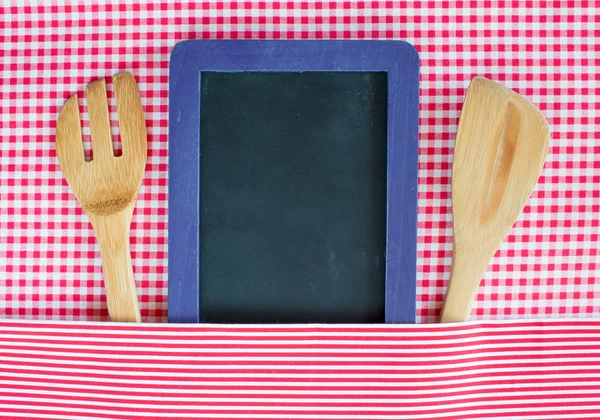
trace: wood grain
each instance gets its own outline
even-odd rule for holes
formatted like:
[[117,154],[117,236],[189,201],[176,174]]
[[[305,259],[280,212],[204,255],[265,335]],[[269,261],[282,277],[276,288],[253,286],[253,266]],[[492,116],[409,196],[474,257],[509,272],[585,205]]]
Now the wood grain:
[[468,90],[459,123],[454,152],[452,183],[453,235],[453,260],[450,278],[441,315],[441,322],[468,321],[477,289],[490,260],[520,214],[538,180],[547,154],[549,139],[549,129],[546,120],[537,108],[518,94],[488,79],[477,77],[472,80]]
[[100,246],[109,315],[113,321],[141,322],[129,247],[129,230],[133,211],[145,168],[147,149],[147,135],[140,97],[135,79],[130,72],[115,74],[114,82],[123,154],[117,158],[113,152],[105,84],[104,80],[98,80],[89,84],[86,89],[93,154],[93,158],[89,163],[84,160],[77,96],[71,97],[62,108],[57,123],[56,141],[58,159],[67,182],[90,219]]

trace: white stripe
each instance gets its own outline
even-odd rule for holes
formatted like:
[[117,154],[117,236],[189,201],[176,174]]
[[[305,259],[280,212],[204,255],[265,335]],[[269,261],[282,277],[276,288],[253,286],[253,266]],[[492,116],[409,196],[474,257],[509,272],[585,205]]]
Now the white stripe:
[[[534,363],[573,363],[577,362],[586,363],[579,369],[592,368],[598,368],[600,363],[600,351],[597,359],[588,357],[584,358],[573,357],[569,354],[563,357],[538,359],[532,363],[531,358],[523,357],[516,359],[477,360],[468,362],[454,361],[448,361],[448,363],[420,365],[415,358],[403,358],[406,364],[391,365],[362,365],[357,361],[346,359],[341,359],[348,365],[314,365],[305,359],[296,358],[305,363],[292,365],[286,364],[273,365],[269,364],[254,365],[250,364],[237,364],[229,358],[225,360],[229,363],[216,365],[208,362],[214,362],[215,358],[187,358],[187,364],[174,364],[161,358],[164,363],[138,363],[134,360],[130,362],[63,360],[57,360],[50,358],[42,358],[3,356],[3,362],[13,361],[27,363],[43,363],[53,365],[49,367],[36,367],[40,370],[51,369],[55,366],[69,365],[90,367],[91,366],[120,368],[124,370],[133,368],[150,370],[155,369],[169,369],[171,373],[181,370],[199,369],[210,370],[235,370],[239,369],[252,370],[270,369],[303,370],[307,369],[316,370],[387,370],[391,371],[400,370],[445,370],[455,368],[467,368],[477,366],[491,366],[507,364],[520,364],[528,367]],[[324,360],[317,358],[311,358],[313,362]],[[560,365],[547,369],[561,369]],[[392,361],[396,362],[400,360],[391,358],[387,362]],[[430,358],[421,360],[422,362],[431,361]],[[539,356],[539,353],[533,353],[532,357]],[[9,365],[13,368],[19,368],[15,365]],[[257,359],[248,358],[249,362]],[[94,372],[104,372],[99,369]],[[284,361],[291,361],[287,357]],[[506,357],[506,352],[501,354]],[[113,356],[110,360],[115,360]]]
[[[291,391],[296,395],[314,395],[316,391],[312,389],[286,390],[271,389],[276,385],[252,384],[256,389],[246,390],[235,389],[233,384],[231,389],[183,390],[176,388],[158,388],[162,382],[155,388],[141,388],[128,385],[119,386],[76,384],[76,388],[82,390],[120,392],[124,394],[128,392],[172,394],[177,395],[181,393],[197,393],[221,395],[225,393],[233,393],[243,395],[274,394],[289,395]],[[345,395],[356,393],[363,395],[379,395],[383,393],[391,395],[422,395],[425,391],[418,389],[397,391],[388,389],[392,384],[368,384],[363,390],[357,385],[342,382],[334,384],[340,390],[318,390],[319,394],[328,395]],[[0,380],[0,386],[7,386],[6,392],[13,392],[13,386],[17,387],[26,384],[32,384],[51,388],[73,390],[73,384],[44,383],[24,378],[17,380]],[[460,383],[438,391],[447,393],[456,391],[469,392],[506,387],[504,384],[472,385]],[[587,386],[593,386],[591,392],[597,392],[598,381],[586,382],[582,380],[577,382],[569,381],[568,386],[560,382],[538,385],[547,388],[556,388],[563,392],[566,387]],[[509,388],[516,389],[529,388],[536,384],[528,383],[512,383]],[[298,384],[282,384],[286,386],[296,386],[302,388],[316,385],[305,382]],[[374,390],[370,388],[382,388],[379,390]],[[573,393],[582,391],[569,391]]]
[[[597,404],[600,409],[600,398],[565,398],[549,399],[541,398],[534,401],[528,400],[521,401],[518,396],[513,396],[508,400],[489,400],[473,402],[460,402],[461,397],[457,397],[456,401],[445,404],[441,404],[429,407],[425,406],[419,408],[389,407],[375,406],[363,407],[357,406],[365,401],[353,401],[358,405],[354,407],[320,406],[310,406],[292,405],[283,407],[279,406],[244,405],[228,406],[210,404],[221,400],[200,400],[192,401],[196,404],[176,404],[169,406],[163,405],[161,401],[141,403],[117,403],[105,401],[98,402],[94,401],[66,401],[50,397],[43,398],[21,397],[11,397],[11,401],[17,402],[43,404],[48,403],[65,403],[86,408],[90,406],[120,409],[125,405],[127,409],[159,409],[198,410],[215,410],[219,411],[236,410],[266,410],[270,411],[285,410],[314,411],[349,411],[353,410],[376,411],[396,411],[437,410],[464,409],[490,405],[492,403],[499,406],[516,404],[539,403],[564,403],[566,408],[571,406],[567,404],[580,403]],[[262,400],[269,403],[269,400]]]
[[[476,327],[454,330],[428,327],[448,324],[418,324],[418,330],[404,329],[410,324],[402,324],[402,328],[392,328],[393,324],[377,324],[376,328],[382,327],[384,331],[370,331],[366,329],[362,331],[353,331],[343,325],[335,330],[329,330],[332,326],[325,328],[316,328],[311,331],[302,331],[300,330],[314,328],[309,325],[300,324],[295,332],[293,326],[285,326],[286,331],[252,331],[241,329],[230,328],[223,323],[219,328],[206,329],[204,324],[193,324],[197,326],[187,331],[177,331],[167,328],[159,330],[148,330],[142,328],[138,330],[122,330],[106,328],[87,329],[81,328],[69,329],[68,326],[58,328],[42,327],[25,327],[17,330],[18,326],[6,326],[3,319],[0,323],[0,331],[30,336],[34,333],[51,334],[63,334],[68,331],[75,335],[102,335],[150,337],[154,336],[175,337],[191,337],[198,336],[202,337],[219,336],[246,337],[317,337],[326,335],[338,337],[378,337],[405,338],[406,335],[419,338],[425,337],[430,338],[432,333],[443,336],[468,335],[493,335],[499,333],[506,333],[528,335],[543,335],[542,331],[554,331],[559,330],[563,332],[575,331],[593,334],[597,334],[600,330],[600,325],[542,325],[486,328],[482,327]],[[179,327],[179,324],[158,324],[164,327],[169,325]],[[270,324],[255,325],[259,329]],[[156,326],[157,324],[139,324],[147,326]]]
[[[60,366],[46,367],[41,368],[37,366],[17,366],[9,364],[0,363],[0,369],[5,369],[9,372],[14,369],[43,372],[47,375],[54,373],[96,374],[107,376],[117,376],[128,375],[137,377],[156,376],[176,376],[180,378],[269,378],[275,377],[280,378],[297,378],[306,379],[313,378],[324,379],[331,378],[346,379],[379,378],[383,379],[420,378],[442,378],[454,376],[461,374],[476,375],[483,375],[496,373],[505,374],[523,372],[523,367],[481,368],[471,369],[461,372],[423,373],[419,372],[411,374],[403,373],[378,373],[378,369],[365,373],[305,373],[301,371],[294,373],[283,373],[279,372],[267,373],[256,373],[252,372],[244,373],[229,372],[225,373],[211,373],[207,372],[197,373],[178,371],[173,375],[173,372],[137,371],[128,372],[124,370],[117,371],[111,370],[96,370],[83,367],[77,368],[69,368]],[[526,366],[526,373],[553,371],[565,375],[574,370],[600,370],[600,366],[591,364],[584,366],[556,366],[552,367],[538,366]],[[272,370],[276,367],[265,366],[259,370]],[[258,368],[246,367],[245,370],[254,370]],[[534,377],[542,377],[546,375],[530,375]],[[401,370],[401,368],[397,368],[390,371]],[[594,375],[598,377],[598,372]]]
[[[588,418],[597,419],[597,414],[591,413],[577,413],[573,414],[553,414],[552,419],[565,419]],[[548,420],[548,416],[543,414],[539,415],[520,415],[519,419],[537,420],[535,419],[544,420]],[[487,416],[483,418],[492,418]]]
[[[363,416],[337,416],[329,415],[327,419],[337,419],[341,418],[346,419],[365,420],[363,419],[373,420],[377,419],[382,420],[430,419],[435,419],[439,418],[446,419],[448,415],[435,415],[403,416],[371,416],[367,417]],[[65,415],[43,415],[24,413],[10,413],[9,415],[15,417],[37,418],[42,419],[81,420],[111,420],[111,417],[91,417],[86,415],[86,417]],[[230,419],[236,418],[248,419],[247,415],[241,414],[230,415],[222,414],[215,414],[209,415],[203,414],[199,415],[182,413],[177,415],[177,418],[209,418],[223,418]],[[581,413],[573,414],[554,414],[552,418],[557,420],[560,419],[598,419],[597,414]],[[324,416],[318,415],[309,416],[305,415],[292,415],[286,414],[285,418],[289,419],[312,420],[322,420]],[[529,420],[548,420],[547,415],[520,415],[518,419]],[[272,415],[260,415],[261,418],[267,418],[280,419],[281,415]],[[489,415],[477,418],[483,419],[498,418],[492,417],[492,413],[485,413]],[[168,415],[162,414],[163,417],[173,417],[172,415]],[[123,417],[115,417],[114,420],[121,420]]]
[[[73,416],[67,415],[54,415],[46,414],[42,415],[26,413],[10,413],[10,417],[25,417],[29,419],[49,419],[72,420],[111,420],[110,417]],[[586,418],[598,419],[597,414],[581,413],[573,414],[554,414],[552,419],[580,419]],[[386,416],[368,417],[368,419],[380,419],[401,420],[414,418],[425,419],[440,418],[440,415],[424,415],[416,417],[410,416]],[[180,414],[177,418],[249,418],[245,415],[226,415],[216,414],[209,417],[206,415],[200,415]],[[528,420],[548,420],[547,415],[520,415],[519,419]],[[293,419],[323,419],[323,416],[292,416],[286,414],[286,418]],[[365,419],[365,417],[347,416],[343,416],[344,420],[350,418],[360,420]],[[270,418],[281,418],[281,416],[271,415],[262,415],[259,417]],[[485,416],[480,419],[498,418],[496,417]],[[114,417],[113,420],[121,420],[121,417]],[[340,417],[333,417],[327,416],[331,419]],[[442,418],[448,418],[445,414]]]
[[[474,391],[455,396],[431,397],[421,397],[423,390],[413,392],[415,396],[407,399],[404,391],[394,391],[398,398],[374,398],[362,397],[363,391],[355,391],[355,395],[361,397],[349,398],[317,398],[314,391],[305,391],[305,396],[301,398],[265,397],[223,398],[218,396],[229,392],[221,390],[215,393],[213,398],[199,397],[182,397],[162,395],[158,397],[141,395],[129,395],[125,393],[118,395],[107,394],[103,396],[93,392],[52,391],[52,396],[114,399],[126,401],[133,400],[146,401],[152,398],[159,398],[160,402],[154,404],[159,404],[167,402],[188,402],[192,403],[211,402],[219,402],[238,403],[249,402],[292,403],[296,402],[307,403],[380,403],[422,403],[459,401],[468,398],[485,398],[489,401],[495,401],[499,398],[507,398],[513,401],[522,399],[526,396],[540,396],[540,392],[536,391],[508,392],[480,392],[486,387],[473,387]],[[553,391],[543,391],[543,396],[557,395],[567,399],[580,401],[582,398],[576,395],[599,394],[598,389],[586,390],[571,390],[560,389]],[[48,391],[26,389],[22,390],[9,389],[10,393],[16,392],[31,395],[42,395],[48,399]],[[272,390],[266,390],[260,394],[273,394]],[[185,391],[189,393],[208,393],[204,391]],[[544,400],[536,398],[535,400],[523,399],[527,401],[539,402]],[[548,402],[560,400],[559,399],[545,398]],[[379,393],[392,394],[392,391],[380,391]],[[290,391],[279,391],[285,395],[289,395]],[[342,395],[348,396],[348,391],[344,391]],[[231,394],[239,394],[235,389]],[[506,388],[513,388],[512,384]],[[0,387],[0,396],[3,391]],[[294,395],[299,394],[295,390]],[[319,391],[319,394],[327,394]],[[568,398],[570,394],[574,395]]]
[[[421,329],[425,328],[436,329],[445,329],[456,326],[463,326],[494,325],[499,326],[506,325],[512,328],[522,325],[533,324],[547,325],[552,324],[586,324],[597,322],[597,318],[552,318],[548,317],[528,320],[516,319],[472,320],[458,323],[434,324],[385,324],[385,328],[396,329]],[[94,325],[94,327],[132,327],[131,323],[105,322],[89,322],[66,320],[62,321],[43,319],[33,321],[20,319],[7,318],[0,321],[4,324],[37,324],[44,325],[68,326]],[[368,328],[374,324],[336,324],[307,323],[303,324],[264,324],[254,325],[254,327],[268,329],[321,328],[346,329]],[[232,329],[236,328],[245,329],[253,328],[253,324],[225,324],[203,323],[164,323],[160,327],[184,329],[211,328],[219,329],[223,328]],[[156,324],[141,323],[135,325],[135,329],[149,329],[156,328]]]
[[[181,418],[185,417],[204,418],[247,418],[249,414],[245,413],[239,414],[229,414],[228,411],[234,410],[244,410],[244,407],[204,407],[201,409],[208,409],[221,412],[223,413],[196,414],[180,413],[174,410],[171,412],[158,412],[146,411],[142,414],[135,411],[86,409],[79,409],[87,413],[117,415],[121,416],[126,415],[132,416],[139,415],[150,417],[153,416],[161,418],[170,418],[174,417]],[[524,407],[522,408],[476,409],[457,411],[451,413],[451,415],[456,416],[463,414],[483,414],[490,417],[495,412],[500,411],[510,413],[536,413],[540,411],[540,407]],[[288,414],[280,407],[255,407],[254,410],[274,411],[274,414],[260,414],[261,417],[275,418],[279,418],[283,415],[287,418],[293,419],[308,418],[322,418],[322,414]],[[549,408],[553,411],[562,411],[575,412],[579,410],[598,410],[598,405],[577,405],[577,407],[570,406],[566,408]],[[358,415],[336,414],[332,412],[327,415],[329,419],[349,418],[358,419],[373,419],[373,415]],[[314,411],[329,412],[343,409],[334,407],[330,409],[323,407],[289,407],[288,410],[292,409],[296,411]],[[411,413],[408,418],[420,419],[425,418],[447,418],[449,413],[427,414],[418,414]],[[407,418],[404,414],[389,415],[385,414],[376,416],[380,419],[400,419]],[[17,405],[0,404],[1,408],[19,408]],[[42,405],[35,408],[40,409],[57,410],[51,407],[45,409]],[[390,409],[397,411],[397,406]],[[377,411],[386,411],[388,410],[373,409]],[[352,411],[352,409],[345,408],[346,411]]]
[[[68,415],[59,414],[61,415],[51,414],[42,414],[44,415],[22,412],[24,413],[16,413],[12,412],[8,414],[12,417],[24,417],[28,419],[47,419],[70,420],[110,420],[110,418],[104,417],[97,417],[83,416],[85,417]],[[60,408],[58,408],[53,411],[60,411]],[[31,408],[30,406],[25,408]],[[119,418],[113,418],[116,420]],[[0,414],[2,413],[0,410]]]
[[[37,418],[42,419],[79,420],[111,420],[111,417],[101,417],[60,415],[49,415],[45,414],[41,416],[37,414],[23,413],[10,413],[9,415],[13,417],[25,417],[29,419]],[[382,420],[427,419],[447,418],[447,415],[422,415],[418,416],[379,416],[375,417],[371,416],[367,417],[361,416],[328,416],[328,419],[336,419],[340,418],[361,420],[366,419],[373,420],[377,419]],[[224,415],[220,414],[208,415],[194,415],[181,413],[176,417],[181,418],[236,418],[248,419],[247,415]],[[553,419],[581,419],[586,418],[598,419],[597,414],[581,413],[576,413],[574,418],[573,414],[558,414],[553,415]],[[286,414],[285,418],[292,419],[321,420],[324,418],[319,415],[312,416],[298,415],[290,415]],[[519,419],[530,420],[548,420],[547,415],[520,415]],[[280,415],[260,415],[261,418],[268,418],[281,419]],[[496,418],[489,415],[477,418],[483,419]],[[113,420],[121,420],[121,417],[114,417]],[[171,417],[173,416],[163,414],[162,417]]]
[[490,342],[510,342],[514,341],[525,342],[537,342],[541,339],[549,340],[554,339],[569,343],[572,339],[586,339],[591,340],[596,339],[595,344],[600,344],[600,329],[598,334],[572,334],[566,335],[562,333],[553,334],[525,335],[516,334],[506,335],[491,335],[487,336],[475,335],[471,337],[428,340],[424,341],[419,337],[393,337],[397,340],[355,340],[351,339],[337,340],[321,339],[317,337],[305,340],[287,340],[283,339],[271,340],[231,339],[216,339],[200,338],[196,336],[190,336],[185,339],[176,340],[166,334],[165,339],[159,340],[146,338],[142,340],[138,338],[118,338],[65,336],[55,337],[36,336],[28,334],[0,334],[0,342],[5,339],[22,339],[28,341],[33,339],[55,341],[73,345],[79,348],[79,343],[96,343],[114,342],[126,344],[139,344],[141,349],[154,346],[175,345],[186,345],[190,346],[199,345],[259,345],[265,348],[280,345],[346,345],[373,346],[386,345],[390,346],[411,344],[426,345],[432,346],[437,345],[458,345],[483,341]]
[[[76,345],[77,343],[69,343],[79,351],[86,350],[117,351],[129,354],[136,350],[143,351],[150,351],[166,353],[183,353],[187,352],[206,353],[279,353],[283,354],[303,352],[312,353],[341,353],[345,352],[352,353],[385,353],[396,352],[420,354],[475,351],[480,350],[497,348],[499,344],[464,345],[454,348],[450,347],[430,348],[425,349],[415,346],[409,349],[393,348],[360,348],[367,343],[355,343],[357,347],[339,348],[312,348],[307,346],[303,348],[282,348],[274,349],[269,346],[273,344],[277,345],[282,343],[271,343],[267,345],[263,343],[263,347],[249,348],[229,348],[223,347],[205,348],[206,342],[199,342],[197,346],[188,348],[174,347],[167,348],[163,346],[151,347],[146,346],[140,347],[109,345],[105,346],[83,345]],[[502,346],[508,346],[516,350],[522,347],[532,347],[541,348],[570,346],[575,345],[581,347],[587,346],[592,350],[600,347],[600,341],[583,341],[572,343],[568,341],[562,342],[546,342],[542,344],[533,337],[530,342],[519,341],[503,343]],[[7,345],[25,347],[57,349],[65,349],[64,345],[49,343],[35,343],[31,342],[15,343],[4,343],[0,342],[0,351]],[[305,344],[329,346],[337,344],[329,342],[314,342]],[[231,344],[226,341],[217,341],[216,344],[226,345]],[[403,343],[386,343],[390,345]],[[437,344],[431,343],[432,347]]]
[[[0,331],[19,333],[26,335],[33,333],[62,334],[68,331],[74,334],[130,336],[165,336],[169,337],[178,336],[188,337],[193,336],[209,337],[214,336],[273,337],[316,337],[325,335],[337,337],[383,337],[404,338],[405,335],[431,338],[432,332],[438,335],[484,335],[507,332],[515,334],[532,332],[540,336],[542,331],[581,331],[592,334],[600,332],[600,324],[594,323],[590,326],[590,319],[587,323],[580,325],[554,325],[550,324],[497,327],[474,327],[454,330],[442,326],[450,324],[397,324],[373,324],[372,328],[382,329],[382,331],[369,331],[368,326],[362,325],[363,331],[354,331],[347,325],[337,325],[317,326],[298,324],[287,324],[282,326],[283,331],[253,331],[253,329],[261,329],[271,324],[259,324],[255,328],[237,329],[226,324],[221,324],[214,326],[203,324],[184,324],[185,326],[194,325],[184,331],[175,331],[182,328],[182,324],[139,324],[139,329],[124,330],[99,327],[93,329],[83,328],[69,329],[67,325],[55,328],[49,327],[23,327],[7,325],[5,320],[0,320]],[[151,330],[159,325],[161,329]],[[42,322],[36,320],[36,324]],[[301,331],[308,329],[312,331]]]
[[[486,352],[481,354],[463,353],[452,355],[435,355],[424,357],[413,356],[405,357],[365,357],[355,356],[356,352],[352,352],[353,356],[343,357],[337,356],[333,357],[325,356],[310,356],[302,357],[281,355],[277,356],[254,356],[250,357],[237,355],[225,356],[212,356],[208,358],[200,356],[177,356],[167,354],[167,361],[165,355],[146,355],[136,354],[135,358],[141,360],[159,360],[163,366],[169,366],[168,361],[188,361],[193,364],[203,361],[223,361],[227,362],[244,361],[262,361],[266,360],[281,361],[304,361],[308,363],[312,361],[338,361],[349,362],[370,361],[381,362],[398,361],[410,363],[437,361],[446,361],[451,365],[456,361],[478,357],[489,357],[513,355],[525,360],[529,358],[536,358],[540,355],[556,355],[562,357],[569,358],[573,355],[588,355],[597,354],[600,358],[600,349],[591,348],[555,351],[551,350],[527,351],[508,353],[504,351],[500,352]],[[10,350],[2,349],[0,344],[0,351],[9,352],[20,355],[26,354],[43,356],[84,357],[115,360],[115,354],[51,351],[32,350],[26,349]],[[591,364],[595,363],[595,359],[589,359]],[[38,360],[47,360],[43,358]]]
[[[21,320],[3,319],[0,323],[0,331],[19,332],[29,336],[31,332],[50,333],[64,333],[68,331],[75,335],[82,333],[95,335],[164,336],[209,336],[213,335],[248,336],[270,336],[274,337],[295,336],[305,336],[310,337],[322,335],[341,336],[387,336],[405,339],[405,334],[417,337],[431,337],[432,332],[450,335],[491,334],[499,332],[534,332],[537,336],[540,331],[563,330],[584,330],[594,334],[600,331],[600,323],[593,318],[553,318],[545,320],[506,320],[472,321],[456,324],[255,324],[160,324],[160,330],[153,330],[158,324],[136,324],[135,329],[120,330],[114,328],[121,326],[131,327],[132,325],[106,322],[88,323],[77,321],[63,321],[34,320],[26,326],[10,325],[27,323]],[[383,333],[368,331],[369,327],[383,329]],[[270,330],[284,329],[289,331],[247,331],[251,329]],[[34,327],[33,324],[52,325],[57,327]],[[459,330],[448,330],[455,326],[466,327]],[[295,331],[293,330],[313,329],[315,331]],[[353,333],[352,329],[364,329]],[[173,331],[176,329],[183,329],[189,331]],[[563,325],[568,323],[582,325]],[[78,327],[73,329],[67,328],[71,326]],[[481,326],[486,324],[492,327]]]
[[[158,382],[154,380],[113,378],[97,378],[87,377],[75,378],[71,376],[4,372],[2,377],[56,380],[75,381],[84,380],[89,382],[104,383],[108,381],[121,384],[141,384],[159,386],[174,386],[178,385],[199,386],[214,386],[217,382],[197,380],[184,382],[170,379],[162,379]],[[227,381],[228,386],[261,386],[265,387],[282,385],[291,386],[302,385],[339,386],[341,379],[383,379],[392,375],[312,375],[308,376],[296,375],[287,375],[286,379],[296,379],[296,381],[288,381],[284,383],[276,381]],[[529,380],[531,385],[537,379],[555,379],[563,381],[567,379],[571,382],[577,379],[597,379],[599,374],[569,374],[567,378],[566,374],[522,375],[500,375],[489,379],[495,381],[522,381]],[[413,376],[400,375],[395,378],[399,380],[395,383],[382,383],[354,380],[350,385],[357,386],[376,386],[387,387],[409,383],[416,386]],[[441,385],[448,385],[468,383],[488,379],[484,377],[476,378],[450,379],[429,382],[423,381],[417,384],[422,387],[427,386],[437,387]],[[227,378],[246,377],[246,375],[232,375],[228,376],[220,375],[213,375],[217,378]],[[274,375],[247,375],[258,379],[262,378],[269,379]],[[314,383],[310,381],[317,378],[330,380]],[[456,374],[448,374],[449,378]],[[283,376],[277,374],[278,378]]]

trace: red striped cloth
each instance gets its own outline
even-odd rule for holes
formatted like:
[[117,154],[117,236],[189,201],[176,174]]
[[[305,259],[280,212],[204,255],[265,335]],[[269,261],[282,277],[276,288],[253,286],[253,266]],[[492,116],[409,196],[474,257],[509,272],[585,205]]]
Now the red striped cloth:
[[516,418],[547,419],[600,418],[600,321],[506,321],[445,325],[328,326],[314,325],[280,326],[140,325],[3,321],[0,325],[0,416],[8,417],[74,419],[141,418],[346,419],[435,419]]

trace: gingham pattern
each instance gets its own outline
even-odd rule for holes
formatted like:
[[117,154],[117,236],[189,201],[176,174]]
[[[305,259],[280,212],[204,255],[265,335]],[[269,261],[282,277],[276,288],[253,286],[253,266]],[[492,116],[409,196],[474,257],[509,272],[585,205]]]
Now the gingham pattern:
[[[107,320],[99,253],[91,226],[62,177],[54,149],[54,132],[57,113],[67,97],[82,92],[86,82],[131,69],[139,82],[149,134],[149,161],[132,225],[132,253],[144,321],[166,321],[167,277],[167,145],[168,63],[170,50],[179,40],[201,38],[370,38],[407,40],[415,45],[421,56],[421,87],[417,315],[419,323],[436,320],[451,265],[451,217],[450,172],[452,148],[462,101],[470,79],[476,75],[487,76],[519,92],[539,106],[549,121],[552,133],[549,155],[540,182],[524,212],[494,258],[478,294],[474,318],[592,317],[600,308],[600,280],[597,268],[600,203],[600,116],[600,46],[600,7],[593,1],[479,1],[280,2],[180,3],[130,1],[112,4],[5,6],[0,11],[0,317],[27,319]],[[86,118],[82,113],[84,133],[88,134]],[[117,121],[112,97],[112,120]]]

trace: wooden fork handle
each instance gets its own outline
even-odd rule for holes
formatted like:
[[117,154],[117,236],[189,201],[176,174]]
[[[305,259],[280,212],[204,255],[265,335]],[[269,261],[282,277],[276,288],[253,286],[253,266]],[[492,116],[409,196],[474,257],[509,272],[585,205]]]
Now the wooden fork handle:
[[129,230],[135,202],[119,212],[103,216],[97,215],[89,216],[99,243],[103,268],[103,272],[109,315],[112,321],[121,322],[141,322],[141,318],[134,278],[130,250]]

